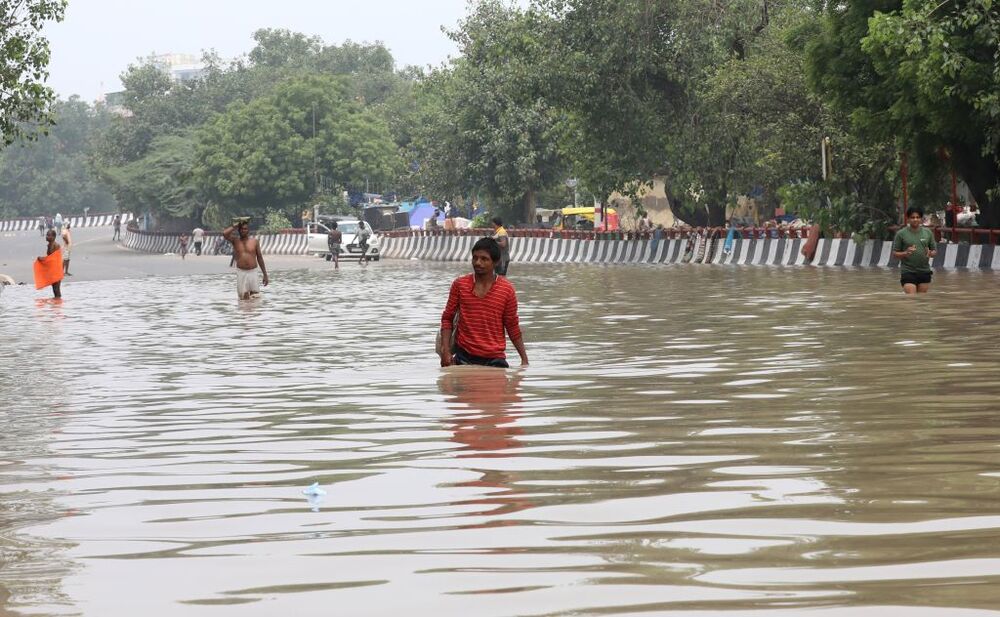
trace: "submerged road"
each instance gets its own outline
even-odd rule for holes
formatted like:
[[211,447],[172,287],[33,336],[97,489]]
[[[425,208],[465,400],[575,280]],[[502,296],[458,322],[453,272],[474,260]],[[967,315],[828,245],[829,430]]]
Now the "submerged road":
[[[113,230],[109,227],[71,229],[74,242],[70,270],[73,274],[66,282],[131,278],[151,276],[178,276],[194,274],[212,274],[229,272],[229,255],[203,255],[199,257],[192,252],[183,260],[176,254],[158,255],[135,252],[112,240]],[[0,273],[10,276],[19,283],[32,284],[32,261],[45,253],[45,241],[36,230],[15,232],[0,232]],[[301,268],[322,269],[329,268],[330,264],[316,257],[271,255],[264,254],[269,272]],[[358,267],[355,262],[348,267]]]

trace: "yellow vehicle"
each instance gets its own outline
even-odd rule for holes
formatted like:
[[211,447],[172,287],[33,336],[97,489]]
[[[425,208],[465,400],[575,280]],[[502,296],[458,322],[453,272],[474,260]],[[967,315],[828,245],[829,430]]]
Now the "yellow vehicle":
[[[590,230],[594,229],[595,217],[595,210],[593,206],[579,207],[564,207],[561,211],[561,223],[555,228],[568,230],[579,229],[583,229]],[[607,221],[606,229],[610,231],[619,229],[619,220],[617,212],[614,208],[605,208],[605,214]],[[605,226],[602,223],[600,230],[605,230]]]

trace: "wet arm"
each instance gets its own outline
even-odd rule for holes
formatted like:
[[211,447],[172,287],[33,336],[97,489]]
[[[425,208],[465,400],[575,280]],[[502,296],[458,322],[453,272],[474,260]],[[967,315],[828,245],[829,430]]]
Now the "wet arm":
[[269,284],[269,278],[267,273],[260,246],[260,243],[258,239],[255,245],[255,250],[257,263],[261,270],[263,275],[263,285],[266,286]]
[[523,336],[519,326],[516,294],[512,292],[505,304],[504,310],[503,321],[505,329],[521,360],[521,366],[529,366],[528,358],[523,341]]
[[452,334],[459,302],[459,293],[456,280],[452,285],[446,305],[441,318],[441,336],[442,344],[439,350],[439,355],[441,359],[441,366],[451,366],[451,356],[450,352],[452,344]]

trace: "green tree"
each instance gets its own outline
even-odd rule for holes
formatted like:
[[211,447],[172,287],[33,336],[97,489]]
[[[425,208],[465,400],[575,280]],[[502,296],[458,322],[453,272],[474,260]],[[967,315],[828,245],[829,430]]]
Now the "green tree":
[[421,88],[426,104],[420,117],[426,124],[419,131],[414,148],[424,185],[436,193],[447,195],[472,195],[482,191],[500,209],[518,221],[534,221],[535,195],[565,176],[565,166],[559,152],[560,114],[544,96],[547,85],[536,64],[546,43],[539,22],[543,17],[535,11],[522,11],[498,1],[485,1],[477,4],[453,37],[464,55],[447,70],[436,71]]
[[708,117],[714,111],[702,98],[704,83],[717,67],[731,59],[743,59],[756,38],[768,29],[769,11],[784,4],[767,0],[740,0],[723,6],[708,0],[537,0],[537,6],[551,18],[541,23],[548,29],[545,61],[541,63],[548,77],[550,99],[566,114],[563,150],[572,161],[574,173],[596,195],[606,195],[612,191],[632,192],[658,175],[667,175],[669,196],[675,207],[694,200],[691,195],[703,196],[697,207],[687,208],[688,213],[721,224],[727,200],[733,192],[733,135]]
[[199,130],[194,175],[207,196],[223,211],[263,214],[269,207],[292,214],[326,186],[345,186],[388,182],[398,174],[398,157],[387,128],[379,118],[348,97],[346,85],[333,77],[305,76],[282,84],[270,95],[256,99],[247,104],[236,104],[225,113],[215,117]]
[[153,139],[147,152],[143,157],[120,166],[109,168],[105,176],[119,200],[129,208],[139,211],[147,211],[173,218],[200,220],[202,212],[208,204],[206,198],[194,180],[193,167],[196,141],[189,130],[185,133],[161,135]]
[[596,195],[605,196],[614,190],[627,190],[647,181],[664,169],[670,127],[684,98],[684,76],[673,61],[677,56],[673,36],[676,4],[662,1],[630,0],[542,0],[537,5],[554,19],[548,26],[548,46],[543,65],[550,83],[549,94],[566,113],[567,125],[563,147],[572,161],[574,174]]
[[951,167],[967,182],[983,211],[980,222],[994,227],[1000,224],[1000,202],[990,190],[998,185],[998,172],[995,137],[996,115],[990,101],[995,101],[997,68],[996,7],[988,3],[931,3],[894,0],[869,0],[826,8],[824,29],[809,43],[808,74],[817,91],[851,116],[855,131],[878,141],[894,141],[899,149],[909,154],[913,201],[936,207],[946,200],[945,175]]
[[286,69],[291,68],[310,68],[323,47],[322,40],[318,37],[292,32],[286,29],[261,29],[254,32],[253,37],[256,43],[248,58],[255,66]]
[[872,60],[873,68],[888,81],[888,100],[879,101],[875,110],[887,129],[905,137],[900,140],[909,149],[914,150],[925,165],[954,168],[965,180],[982,209],[981,222],[993,227],[1000,227],[1000,6],[990,0],[946,1],[909,0],[891,11],[875,11],[869,22],[869,34],[862,41],[862,48]]
[[[849,118],[811,90],[804,77],[805,52],[803,45],[803,34],[818,26],[819,15],[790,6],[784,10],[770,13],[769,26],[741,47],[741,54],[734,54],[708,71],[707,78],[695,88],[698,122],[691,126],[692,135],[684,139],[687,176],[680,179],[688,183],[719,187],[721,193],[714,198],[732,203],[737,195],[748,193],[755,187],[763,190],[764,205],[777,206],[779,189],[788,184],[819,183],[822,190],[815,192],[833,198],[849,198],[860,209],[856,217],[839,221],[840,231],[853,231],[872,219],[883,221],[893,216],[894,204],[890,172],[897,158],[891,140],[880,140],[854,132]],[[834,173],[827,183],[822,182],[820,142],[830,138],[835,154]],[[815,210],[819,203],[810,205]]]
[[89,161],[94,145],[94,139],[109,122],[109,115],[102,107],[92,108],[74,96],[69,101],[57,101],[51,110],[54,123],[47,138],[14,145],[0,151],[0,218],[23,216],[50,215],[56,212],[81,214],[86,207],[93,213],[116,210],[116,203],[108,187],[93,174]]
[[20,137],[32,138],[53,123],[50,108],[55,99],[55,94],[43,83],[48,75],[49,47],[47,39],[39,35],[45,21],[62,21],[67,4],[66,0],[22,0],[15,2],[0,2],[0,139],[3,145],[8,145]]

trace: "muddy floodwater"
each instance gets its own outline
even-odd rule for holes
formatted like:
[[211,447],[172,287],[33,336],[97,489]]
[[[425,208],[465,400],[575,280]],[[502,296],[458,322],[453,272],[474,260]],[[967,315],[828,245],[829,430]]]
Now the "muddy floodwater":
[[[276,273],[261,302],[238,303],[232,273],[65,284],[62,305],[27,287],[7,288],[0,300],[0,615],[173,616],[326,616],[801,615],[1000,615],[1000,278],[990,273],[938,273],[928,297],[903,298],[895,272],[806,268],[533,266],[512,264],[531,366],[525,370],[439,368],[432,350],[436,325],[452,278],[466,265],[386,262],[363,269],[347,263],[339,273],[305,269]],[[302,493],[315,482],[325,495]]]

